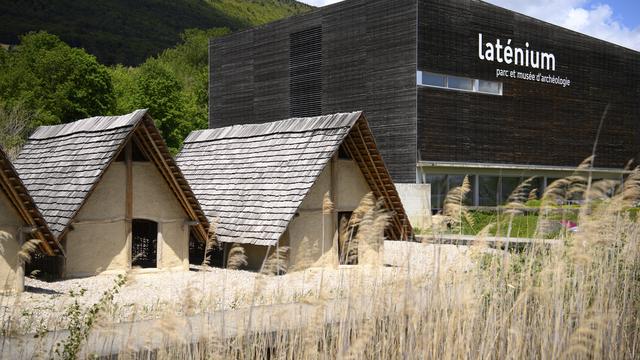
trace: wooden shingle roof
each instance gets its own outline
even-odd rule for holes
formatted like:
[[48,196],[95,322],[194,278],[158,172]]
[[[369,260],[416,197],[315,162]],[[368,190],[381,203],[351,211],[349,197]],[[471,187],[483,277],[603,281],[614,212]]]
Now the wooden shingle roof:
[[0,146],[0,189],[10,201],[19,214],[23,221],[34,229],[31,234],[40,240],[40,247],[49,255],[64,254],[62,248],[52,234],[45,219],[39,210],[24,184],[19,177],[13,165],[2,148]]
[[154,162],[185,210],[192,220],[200,222],[198,233],[200,238],[205,239],[208,223],[204,214],[182,174],[170,154],[160,134],[146,110],[137,110],[129,114],[121,116],[92,117],[67,124],[40,127],[32,134],[15,162],[16,168],[55,237],[59,239],[68,231],[70,224],[102,177],[108,167],[130,140],[134,141],[150,160]]
[[275,245],[289,224],[303,200],[331,158],[343,143],[358,164],[369,185],[376,196],[383,199],[394,215],[388,232],[390,237],[397,239],[411,235],[411,228],[393,183],[379,154],[365,118],[361,112],[354,112],[306,118],[297,118],[256,125],[241,125],[193,132],[185,141],[183,149],[176,159],[210,220],[216,218],[218,239],[223,242],[234,242],[270,246]]

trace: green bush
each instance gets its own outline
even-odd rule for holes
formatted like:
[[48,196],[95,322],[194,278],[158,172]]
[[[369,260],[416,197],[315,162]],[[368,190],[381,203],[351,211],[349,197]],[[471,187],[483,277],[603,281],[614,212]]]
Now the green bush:
[[494,224],[488,234],[494,236],[506,236],[509,231],[509,224],[511,220],[511,226],[510,237],[515,237],[530,238],[534,236],[539,216],[535,213],[524,214],[514,216],[512,221],[509,214],[485,211],[472,211],[473,225],[465,220],[462,227],[463,234],[470,235],[476,235],[490,224]]

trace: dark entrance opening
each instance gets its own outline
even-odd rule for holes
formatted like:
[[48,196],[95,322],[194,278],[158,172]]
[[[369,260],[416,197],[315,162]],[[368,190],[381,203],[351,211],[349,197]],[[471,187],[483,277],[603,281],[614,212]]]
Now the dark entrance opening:
[[339,236],[338,247],[340,264],[345,265],[354,265],[358,263],[358,249],[357,242],[354,240],[357,234],[358,228],[358,224],[355,224],[350,221],[354,213],[350,211],[345,211],[343,212],[338,212]]
[[206,244],[191,234],[189,242],[189,261],[191,265],[207,265],[211,267],[215,267],[224,268],[224,252],[222,247],[217,245],[212,247],[205,252]]
[[40,279],[38,280],[51,281],[58,280],[62,278],[64,263],[64,258],[61,256],[49,256],[39,249],[31,254],[31,260],[25,264],[25,276]]
[[151,268],[157,267],[157,240],[158,224],[153,221],[141,219],[132,219],[132,267]]

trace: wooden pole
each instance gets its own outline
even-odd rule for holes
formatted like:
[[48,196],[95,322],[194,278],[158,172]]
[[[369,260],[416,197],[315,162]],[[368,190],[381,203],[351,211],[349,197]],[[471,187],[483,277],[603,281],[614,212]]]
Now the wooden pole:
[[[15,289],[16,293],[20,293],[24,291],[25,263],[19,255],[17,259],[16,280]],[[24,241],[24,230],[21,226],[19,229],[19,248],[23,247]]]
[[331,201],[333,205],[333,211],[329,214],[331,223],[331,227],[332,231],[330,234],[331,238],[331,250],[335,257],[335,258],[331,260],[336,262],[331,264],[334,266],[339,266],[338,225],[339,218],[337,220],[338,207],[337,200],[337,189],[338,167],[338,153],[336,152],[333,156],[331,160],[331,174],[330,195]]
[[126,247],[128,250],[128,261],[130,268],[132,265],[132,227],[133,205],[133,191],[132,146],[131,140],[125,147],[126,184],[125,207],[125,220],[126,242]]

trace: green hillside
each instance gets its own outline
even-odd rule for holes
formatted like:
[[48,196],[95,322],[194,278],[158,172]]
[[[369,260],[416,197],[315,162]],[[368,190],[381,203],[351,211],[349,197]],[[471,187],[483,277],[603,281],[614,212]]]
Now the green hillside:
[[88,52],[96,56],[102,64],[113,64],[138,65],[151,56],[155,56],[165,49],[172,47],[180,41],[180,34],[190,28],[210,29],[224,27],[235,30],[257,25],[310,10],[310,6],[291,0],[112,0],[106,1],[84,0],[0,0],[0,43],[16,45],[19,41],[18,36],[31,31],[44,30],[59,37],[71,46],[84,48]]
[[312,7],[294,0],[236,0],[207,0],[211,6],[235,21],[247,25],[247,27],[264,24],[273,21],[293,15],[309,11]]

